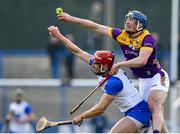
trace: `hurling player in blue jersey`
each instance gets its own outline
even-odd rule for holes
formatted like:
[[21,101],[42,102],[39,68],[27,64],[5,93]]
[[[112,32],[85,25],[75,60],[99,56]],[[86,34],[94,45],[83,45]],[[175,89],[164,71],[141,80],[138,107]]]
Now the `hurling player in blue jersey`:
[[4,133],[8,132],[13,133],[32,133],[33,131],[32,124],[31,124],[34,120],[35,119],[35,115],[30,104],[23,99],[23,91],[21,89],[17,89],[16,91],[15,89],[15,101],[11,102],[9,106],[9,111],[6,118],[6,122],[5,126],[6,126],[4,130],[3,131]]
[[[151,115],[150,110],[146,101],[143,100],[137,89],[136,89],[128,78],[123,70],[119,69],[119,70],[116,75],[111,75],[105,84],[103,88],[104,92],[99,102],[94,106],[92,108],[73,118],[73,124],[77,125],[78,124],[84,119],[93,117],[103,113],[106,109],[112,102],[116,104],[116,105],[120,110],[122,112],[125,114],[125,117],[118,121],[113,127],[110,132],[115,133],[121,133],[125,132],[129,133],[138,132],[143,128],[145,128],[149,126]],[[60,41],[61,41],[64,46],[72,53],[78,57],[86,63],[91,65],[93,72],[98,76],[100,82],[102,80],[109,76],[109,72],[114,62],[114,56],[112,52],[108,51],[97,51],[92,55],[82,50],[61,34],[58,28],[54,26],[50,26],[48,29],[49,33]]]
[[169,132],[165,126],[163,114],[163,109],[169,87],[169,81],[168,74],[162,68],[157,59],[157,48],[155,39],[149,32],[146,28],[147,26],[147,17],[142,13],[138,11],[134,10],[129,12],[125,17],[124,24],[124,29],[113,28],[96,23],[86,19],[77,18],[66,13],[65,12],[59,15],[58,14],[58,19],[62,21],[80,24],[82,26],[94,31],[105,35],[116,40],[120,46],[125,57],[125,61],[119,62],[113,65],[111,69],[110,74],[116,74],[119,68],[124,67],[128,67],[132,70],[133,74],[139,78],[140,82],[140,93],[143,97],[148,103],[150,107],[152,114],[153,128],[153,132]]

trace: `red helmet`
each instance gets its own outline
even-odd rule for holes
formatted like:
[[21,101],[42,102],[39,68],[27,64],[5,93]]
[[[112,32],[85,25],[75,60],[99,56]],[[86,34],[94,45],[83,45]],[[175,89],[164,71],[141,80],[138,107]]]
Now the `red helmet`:
[[[98,74],[102,75],[104,73],[109,70],[110,70],[111,66],[112,67],[114,60],[114,56],[113,52],[109,51],[96,51],[94,54],[94,60],[93,60],[95,64],[99,64],[100,66],[100,70],[99,68]],[[95,72],[96,74],[98,73],[96,72]]]

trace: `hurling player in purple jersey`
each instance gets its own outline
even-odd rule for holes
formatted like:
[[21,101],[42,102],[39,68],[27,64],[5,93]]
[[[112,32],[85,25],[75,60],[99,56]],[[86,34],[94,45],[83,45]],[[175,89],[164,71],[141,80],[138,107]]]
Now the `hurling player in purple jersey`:
[[124,67],[129,67],[138,78],[139,78],[140,82],[139,89],[140,87],[140,92],[143,97],[148,103],[150,107],[152,114],[153,128],[153,132],[169,132],[165,126],[163,114],[163,107],[166,99],[169,86],[169,81],[168,74],[163,70],[156,57],[157,51],[156,41],[146,28],[147,26],[147,17],[142,13],[138,11],[134,10],[128,13],[125,17],[124,24],[124,29],[114,28],[96,23],[92,21],[72,16],[66,13],[65,12],[57,16],[59,20],[66,22],[79,24],[82,26],[94,31],[108,36],[116,40],[120,46],[123,52],[124,56],[126,60],[118,63],[114,64],[109,74],[116,74],[119,68]]

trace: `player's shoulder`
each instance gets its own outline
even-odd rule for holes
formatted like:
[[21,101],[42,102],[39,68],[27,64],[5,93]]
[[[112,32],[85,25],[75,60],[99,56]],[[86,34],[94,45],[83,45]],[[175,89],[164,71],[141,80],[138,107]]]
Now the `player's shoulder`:
[[149,34],[145,36],[143,40],[143,44],[142,42],[143,46],[152,47],[154,48],[156,44],[156,41],[155,36],[154,38],[152,34]]
[[25,108],[30,106],[28,102],[23,100],[20,105],[20,107],[24,107]]
[[115,28],[111,28],[113,32],[121,32],[123,31],[119,28],[113,27]]
[[22,105],[27,106],[29,106],[29,103],[28,102],[24,100],[22,103]]
[[119,85],[123,85],[123,83],[121,79],[115,75],[112,75],[112,77],[111,75],[107,81],[106,85],[116,86]]
[[10,108],[13,109],[17,107],[17,106],[16,102],[11,102],[9,105]]
[[125,70],[119,69],[117,73],[114,75],[112,76],[116,77],[120,77],[118,78],[122,79],[120,78],[126,76],[126,73],[123,71]]
[[143,33],[145,36],[144,35],[144,40],[148,40],[155,41],[156,40],[154,36],[146,29],[143,31]]
[[143,38],[146,39],[157,40],[155,38],[152,34],[148,34]]
[[110,28],[110,32],[111,30],[110,34],[112,38],[113,37],[115,40],[122,32],[123,31],[119,28]]
[[110,77],[105,85],[104,91],[108,94],[112,95],[116,95],[123,90],[123,84],[122,80],[117,77],[113,76],[110,76]]
[[108,80],[107,82],[112,81],[119,81],[120,79],[115,75],[111,75]]

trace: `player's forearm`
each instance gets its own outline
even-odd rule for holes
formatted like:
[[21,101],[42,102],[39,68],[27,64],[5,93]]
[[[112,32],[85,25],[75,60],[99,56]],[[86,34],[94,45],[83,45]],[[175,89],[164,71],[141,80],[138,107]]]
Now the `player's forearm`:
[[90,61],[91,55],[90,54],[84,51],[77,46],[69,40],[62,35],[59,35],[59,36],[55,38],[60,39],[58,40],[62,42],[62,43],[69,51],[70,52],[81,59],[83,61],[88,64],[89,64],[89,59]]
[[81,114],[82,118],[85,119],[93,117],[101,114],[104,113],[105,109],[100,107],[98,104],[96,105],[89,110]]
[[7,116],[6,117],[6,123],[8,123],[12,120],[13,116],[11,112],[8,112]]
[[108,35],[108,32],[110,27],[96,23],[90,20],[78,18],[76,17],[74,17],[74,21],[73,22],[78,24],[93,31],[101,34]]
[[63,36],[62,36],[58,38],[62,43],[69,51],[75,55],[79,55],[77,54],[81,52],[81,51],[82,50],[69,40],[67,39]]
[[138,57],[133,59],[125,61],[124,61],[117,63],[119,67],[128,67],[137,68],[142,67],[148,62],[141,57]]
[[21,124],[29,122],[27,123],[32,122],[35,120],[35,115],[36,114],[32,113],[31,114],[27,116],[28,117],[23,120],[19,121],[20,125]]
[[29,122],[31,122],[35,120],[35,114],[33,112],[32,114],[27,117],[29,118],[27,118]]
[[94,30],[98,29],[99,24],[96,23],[92,21],[86,19],[82,19],[80,18],[74,17],[73,21],[74,20],[73,22],[78,24],[84,27],[88,28],[92,30]]

